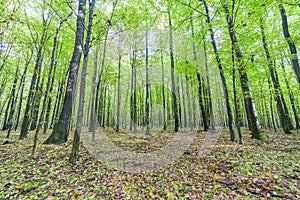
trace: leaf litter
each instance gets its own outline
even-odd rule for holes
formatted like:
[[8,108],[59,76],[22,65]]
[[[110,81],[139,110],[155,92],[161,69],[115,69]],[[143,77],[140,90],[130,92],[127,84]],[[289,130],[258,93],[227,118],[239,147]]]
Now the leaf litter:
[[[42,135],[34,159],[30,158],[30,154],[33,143],[33,134],[29,134],[29,138],[19,141],[17,132],[13,132],[10,141],[4,145],[6,132],[0,132],[0,199],[19,199],[23,198],[36,199],[170,199],[261,199],[300,199],[300,193],[300,138],[299,134],[288,135],[281,133],[274,133],[270,130],[265,130],[266,139],[262,141],[250,139],[249,134],[244,134],[244,146],[228,141],[228,131],[224,131],[217,143],[213,148],[212,152],[201,158],[197,155],[206,133],[198,131],[196,139],[193,144],[176,162],[168,166],[149,173],[132,174],[116,170],[105,165],[101,160],[96,160],[81,144],[80,153],[80,158],[72,163],[68,161],[72,146],[71,140],[62,145],[45,145],[41,144],[47,135]],[[115,144],[127,150],[141,153],[154,151],[166,145],[173,135],[172,130],[157,134],[152,137],[138,137],[133,135],[108,131],[108,136],[113,140]]]

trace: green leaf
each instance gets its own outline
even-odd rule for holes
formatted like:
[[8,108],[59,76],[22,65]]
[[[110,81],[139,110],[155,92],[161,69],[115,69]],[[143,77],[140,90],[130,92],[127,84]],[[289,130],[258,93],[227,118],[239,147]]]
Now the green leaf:
[[31,189],[32,185],[33,185],[32,182],[27,182],[26,187],[25,185],[24,190],[28,190]]

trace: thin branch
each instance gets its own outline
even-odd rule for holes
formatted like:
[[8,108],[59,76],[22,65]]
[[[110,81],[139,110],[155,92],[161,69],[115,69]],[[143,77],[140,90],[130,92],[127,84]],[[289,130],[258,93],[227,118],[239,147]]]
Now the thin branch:
[[202,14],[200,15],[206,16],[206,14],[205,14],[197,9],[197,8],[201,6],[203,4],[200,4],[195,8],[191,6],[191,5],[186,3],[179,0],[175,0],[178,2],[190,8],[194,11],[197,11],[195,12]]

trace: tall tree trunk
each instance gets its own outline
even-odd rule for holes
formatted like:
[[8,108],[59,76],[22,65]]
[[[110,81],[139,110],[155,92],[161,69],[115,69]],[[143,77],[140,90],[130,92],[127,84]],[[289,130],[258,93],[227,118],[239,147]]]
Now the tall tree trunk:
[[54,126],[52,133],[44,143],[47,144],[60,144],[66,142],[68,138],[71,118],[72,114],[72,110],[74,99],[74,94],[78,73],[79,66],[81,58],[84,33],[84,29],[85,9],[86,0],[79,0],[77,20],[76,36],[75,41],[73,53],[69,68],[70,68],[65,97],[62,110],[60,117],[58,121]]
[[207,131],[208,129],[208,125],[206,112],[203,99],[203,92],[202,87],[203,89],[203,83],[201,77],[200,72],[197,72],[198,88],[199,100],[199,104],[201,111],[203,123],[204,131]]
[[[229,12],[228,7],[227,5],[223,5],[224,8],[226,13],[226,20],[228,25],[228,29],[232,45],[234,49],[236,55],[237,61],[239,65],[238,69],[240,77],[240,80],[244,97],[245,104],[247,113],[247,117],[249,122],[249,127],[251,131],[252,137],[253,138],[260,139],[261,137],[261,133],[258,121],[257,116],[255,105],[252,95],[247,73],[245,72],[243,59],[243,55],[238,43],[234,28],[233,16],[230,16]],[[233,4],[232,9],[234,9],[234,5]]]
[[173,30],[171,18],[171,14],[169,8],[168,9],[168,14],[169,32],[169,46],[170,54],[171,70],[172,94],[172,103],[173,115],[175,123],[174,130],[176,132],[178,132],[179,126],[178,110],[177,105],[176,87],[175,80],[174,68],[175,66],[174,60],[173,43]]
[[273,83],[275,94],[275,98],[279,115],[280,121],[285,133],[290,134],[291,132],[291,120],[288,114],[289,113],[286,113],[283,107],[283,103],[284,99],[280,98],[282,97],[282,93],[280,85],[278,79],[276,78],[275,71],[275,67],[273,64],[269,50],[268,43],[265,35],[263,22],[261,20],[261,24],[260,26],[262,38],[263,45],[265,52],[268,65],[270,71],[271,79]]
[[211,93],[210,81],[209,76],[208,61],[207,50],[205,38],[204,33],[203,36],[203,46],[204,50],[205,66],[206,74],[207,88],[209,104],[209,110],[210,114],[209,112],[210,120],[210,125],[212,129],[212,130],[216,130],[215,129],[214,114],[213,109]]
[[10,98],[11,98],[10,111],[9,116],[7,122],[8,134],[7,132],[6,138],[9,138],[12,127],[13,121],[13,117],[16,105],[16,101],[17,99],[15,98],[17,82],[18,82],[18,76],[19,70],[18,65],[15,73],[15,76],[13,84],[11,93]]
[[[50,115],[52,99],[51,95],[48,94],[52,94],[53,88],[56,72],[56,59],[57,45],[58,47],[57,42],[59,35],[59,33],[63,24],[63,23],[67,21],[70,16],[71,18],[72,12],[62,20],[56,30],[53,41],[53,45],[52,49],[51,56],[50,68],[48,77],[46,89],[44,103],[43,101],[43,106],[44,108],[47,104],[47,108],[45,108],[44,112],[41,112],[41,118],[42,116],[39,123],[43,122],[41,120],[44,120],[43,124],[44,126],[43,133],[46,133],[46,131],[48,127]],[[61,45],[59,53],[60,54],[62,47],[62,45]],[[45,117],[44,119],[44,115],[45,113]]]
[[191,99],[192,99],[190,95],[190,89],[188,81],[188,77],[187,75],[185,76],[186,82],[186,92],[187,96],[188,110],[188,119],[189,117],[188,122],[189,126],[191,129],[192,132],[193,130],[194,126],[193,128],[192,115],[192,110]]
[[216,59],[220,75],[223,88],[226,106],[228,119],[228,123],[230,132],[230,140],[232,141],[236,141],[235,136],[233,123],[233,119],[232,112],[229,100],[228,92],[225,75],[224,74],[223,67],[220,58],[216,43],[215,39],[214,32],[212,29],[211,21],[209,13],[209,10],[205,0],[202,0],[202,1],[204,5],[207,19],[206,22],[208,23],[211,40],[211,44],[212,44],[214,50],[215,58]]
[[183,123],[183,127],[187,127],[187,119],[186,106],[184,105],[186,105],[185,101],[186,103],[185,91],[183,82],[182,77],[180,81],[181,83],[182,98],[183,114],[184,115],[183,118],[184,118]]
[[121,96],[120,80],[121,74],[121,51],[122,47],[121,44],[122,46],[121,36],[119,36],[119,42],[118,46],[119,50],[118,55],[119,53],[118,58],[118,83],[117,81],[118,86],[116,87],[118,87],[117,92],[118,92],[117,97],[117,115],[116,132],[119,132],[120,120],[120,112]]
[[[197,72],[196,77],[197,75],[198,85],[198,92],[199,104],[201,112],[202,118],[203,123],[204,131],[207,131],[209,127],[208,121],[203,98],[203,87],[204,83],[202,82],[202,78],[198,68],[199,68],[198,63],[196,66]],[[193,41],[193,49],[194,59],[196,62],[197,64],[198,60],[196,49],[195,43]],[[194,34],[194,29],[192,21],[191,22],[192,32],[192,36],[195,37]]]
[[234,97],[235,115],[236,126],[238,131],[239,140],[239,144],[243,144],[243,139],[241,129],[241,124],[242,124],[241,120],[240,101],[237,96],[236,79],[236,70],[235,61],[234,50],[232,46],[232,64],[233,65],[232,72],[233,89]]
[[150,135],[150,115],[149,111],[150,105],[150,92],[149,75],[149,63],[148,46],[148,32],[146,29],[146,51],[145,49],[146,57],[146,89],[146,94],[145,111],[145,119],[146,131],[146,135]]
[[56,96],[55,108],[53,110],[52,118],[50,128],[53,128],[59,118],[59,115],[61,111],[61,102],[64,97],[65,93],[64,94],[64,89],[66,81],[66,77],[68,76],[68,71],[67,74],[60,82],[58,88],[58,92],[59,94],[57,98]]
[[300,121],[298,115],[297,108],[296,110],[296,105],[293,92],[292,91],[290,87],[290,85],[286,75],[285,67],[283,61],[281,63],[281,67],[283,68],[284,72],[285,82],[288,90],[290,101],[291,103],[294,116],[296,125],[296,129],[299,130],[300,128]]
[[274,131],[277,132],[276,128],[275,119],[273,108],[273,95],[271,89],[271,84],[270,77],[268,77],[268,85],[269,89],[270,93],[269,91],[270,95],[269,93],[270,99],[270,106],[271,118]]
[[179,123],[179,127],[182,128],[182,110],[181,103],[181,99],[180,86],[179,88],[180,84],[180,81],[178,76],[176,76],[175,81],[177,83],[176,88],[176,92],[178,99],[177,103],[178,105],[178,109]]
[[[36,89],[34,100],[34,104],[31,116],[31,122],[29,130],[31,131],[36,129],[37,124],[38,122],[40,103],[42,96],[44,83],[45,75],[40,69],[38,76],[38,79],[36,85]],[[43,76],[42,78],[42,82],[40,83],[41,76]]]
[[19,139],[23,139],[27,137],[29,126],[31,122],[31,118],[30,120],[32,106],[35,101],[34,102],[35,94],[35,89],[36,82],[38,77],[37,77],[41,67],[42,56],[42,52],[44,47],[44,45],[47,35],[46,31],[46,27],[44,27],[43,33],[41,37],[40,43],[38,47],[37,55],[34,71],[31,80],[29,92],[27,102],[25,109],[22,126],[21,131],[19,138]]
[[165,90],[164,74],[164,62],[163,58],[162,49],[160,49],[161,62],[162,72],[162,96],[163,112],[163,130],[166,130],[167,129],[166,116],[166,105]]
[[99,50],[100,48],[98,44],[97,46],[94,53],[94,66],[92,82],[92,87],[91,102],[90,115],[89,132],[93,132],[94,134],[96,127],[96,117],[95,100],[95,96],[97,73],[98,62]]
[[3,121],[4,121],[2,129],[2,131],[4,131],[8,129],[8,124],[7,124],[9,112],[9,108],[11,107],[10,104],[11,106],[12,99],[10,95],[9,94],[9,99],[7,104],[6,107]]
[[[113,6],[110,18],[107,22],[106,30],[105,35],[103,50],[102,60],[101,63],[101,68],[98,77],[96,89],[95,106],[95,110],[99,110],[98,108],[99,106],[100,108],[98,99],[99,97],[99,93],[101,86],[102,74],[103,76],[106,54],[107,50],[107,46],[108,36],[110,29],[112,19],[114,15],[114,12],[118,2],[118,0],[114,0],[116,1],[113,4]],[[99,122],[99,119],[98,120]]]
[[295,71],[296,77],[299,84],[300,84],[300,70],[299,63],[296,46],[289,32],[289,30],[287,18],[286,12],[284,7],[281,3],[279,6],[279,7],[281,15],[283,32],[285,38],[289,46],[290,51],[292,56],[291,59],[294,71]]
[[25,70],[24,68],[23,74],[20,81],[20,87],[19,85],[20,90],[20,94],[19,98],[18,109],[16,113],[16,123],[14,128],[15,130],[16,131],[18,127],[19,123],[20,116],[21,114],[22,104],[23,100],[22,102],[24,92],[25,82],[25,78],[27,73],[28,67],[31,61],[33,54],[32,50],[27,60],[26,61],[25,66]]
[[131,103],[131,118],[130,125],[130,129],[131,131],[133,127],[133,131],[136,132],[137,118],[137,112],[136,95],[136,50],[133,50],[132,55],[132,61],[131,68],[132,72],[131,83],[131,95],[130,99]]
[[84,110],[85,98],[86,78],[87,68],[88,62],[88,58],[90,47],[90,40],[92,32],[93,13],[94,11],[95,0],[89,0],[89,19],[87,31],[86,39],[84,47],[84,56],[81,74],[80,86],[79,101],[78,109],[76,126],[75,130],[73,143],[71,156],[70,160],[78,158],[80,137],[82,129],[82,122]]
[[[51,98],[50,94],[52,93],[53,87],[54,79],[56,68],[55,59],[57,44],[58,35],[62,25],[71,15],[73,13],[70,13],[65,19],[61,21],[55,33],[53,47],[52,46],[51,59],[49,73],[48,75],[46,89],[43,102],[42,109],[39,120],[37,124],[36,133],[35,131],[34,140],[34,144],[32,150],[31,156],[33,157],[37,146],[38,136],[41,127],[44,125],[44,132],[45,134],[47,127],[48,129],[48,122],[50,113],[51,105]],[[44,119],[44,115],[46,114],[45,121]],[[43,87],[42,85],[41,90]]]

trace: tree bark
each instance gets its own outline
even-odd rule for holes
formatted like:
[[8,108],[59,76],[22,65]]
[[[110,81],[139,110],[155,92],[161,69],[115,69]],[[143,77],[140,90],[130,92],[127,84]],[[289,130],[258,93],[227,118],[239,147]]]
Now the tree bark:
[[205,0],[202,0],[202,1],[204,5],[207,19],[206,21],[209,27],[210,36],[211,40],[211,45],[212,43],[213,48],[219,71],[223,88],[226,106],[227,112],[229,129],[230,133],[230,140],[232,141],[236,141],[235,136],[233,123],[233,119],[231,107],[230,105],[228,92],[225,75],[224,74],[223,67],[220,58],[216,43],[215,39],[214,32],[212,29],[211,21],[208,8]]
[[281,67],[283,68],[284,72],[285,81],[288,91],[290,100],[292,107],[293,112],[296,125],[296,129],[299,130],[300,128],[300,121],[298,115],[297,108],[296,110],[296,105],[293,92],[292,91],[290,87],[289,81],[288,80],[286,76],[286,74],[285,67],[283,62],[282,60]]
[[299,61],[298,59],[296,46],[289,32],[289,30],[287,18],[286,12],[284,7],[281,3],[279,6],[279,7],[281,15],[283,32],[285,38],[289,46],[290,52],[292,57],[291,58],[292,63],[294,71],[295,72],[298,83],[300,84],[300,72]]
[[210,121],[210,125],[212,129],[212,130],[216,130],[215,129],[214,114],[213,109],[211,93],[210,81],[209,76],[208,62],[207,51],[206,43],[205,38],[203,33],[203,44],[204,42],[203,46],[204,50],[205,66],[206,74],[207,88],[209,104],[209,111]]
[[273,64],[273,62],[270,54],[267,40],[265,35],[263,22],[261,20],[261,26],[260,26],[262,38],[263,45],[265,52],[268,65],[271,77],[271,79],[273,83],[275,94],[275,98],[279,115],[280,121],[285,133],[290,134],[291,134],[291,120],[288,114],[289,113],[286,113],[283,107],[283,103],[284,99],[282,99],[282,93],[280,85],[278,79],[276,78],[275,71],[275,67]]
[[12,127],[13,119],[13,117],[16,105],[16,101],[17,99],[15,98],[17,82],[18,82],[18,76],[19,70],[18,65],[17,67],[14,80],[11,93],[10,97],[11,99],[10,111],[9,116],[7,122],[8,134],[7,132],[6,138],[9,138]]
[[118,87],[117,102],[117,119],[116,128],[116,132],[119,132],[120,122],[120,112],[121,96],[120,80],[121,76],[121,57],[122,59],[121,52],[122,47],[121,44],[122,46],[121,36],[119,36],[119,42],[118,46],[119,50],[118,55],[119,53],[118,58],[118,83],[117,81],[118,86],[116,87]]
[[41,66],[42,57],[42,53],[46,38],[46,27],[44,27],[43,33],[41,37],[40,43],[38,47],[37,55],[34,71],[31,80],[29,92],[27,102],[25,109],[22,126],[21,131],[19,138],[19,139],[23,139],[27,137],[29,126],[31,122],[30,115],[31,117],[31,113],[32,105],[34,102],[35,92],[35,88],[34,90],[36,83],[38,74],[40,70]]
[[146,32],[146,51],[145,49],[146,57],[146,90],[146,94],[145,111],[145,119],[146,131],[145,135],[150,135],[150,112],[149,114],[150,106],[150,92],[149,75],[149,63],[148,46],[148,32]]
[[166,116],[166,105],[165,90],[164,74],[164,62],[163,58],[162,49],[160,49],[161,62],[162,72],[162,96],[163,112],[163,130],[166,130],[167,129]]
[[70,70],[67,84],[66,93],[64,100],[62,111],[60,117],[58,121],[54,126],[52,133],[44,143],[45,144],[60,144],[66,142],[69,134],[70,122],[73,109],[72,110],[74,99],[74,94],[78,73],[79,66],[81,58],[84,33],[84,29],[85,9],[86,0],[79,0],[77,20],[76,36],[75,41],[73,53],[69,68]]
[[178,132],[179,128],[179,120],[178,115],[177,100],[176,91],[175,76],[174,69],[175,65],[174,61],[173,42],[173,31],[171,18],[171,14],[169,8],[168,9],[168,14],[169,32],[169,46],[170,54],[171,70],[172,94],[172,105],[174,121],[175,121],[174,132]]
[[90,41],[92,32],[92,28],[93,16],[94,10],[95,0],[89,0],[89,19],[87,31],[86,39],[84,47],[84,56],[81,74],[80,88],[78,109],[76,126],[74,136],[72,151],[71,155],[70,160],[79,158],[78,157],[79,151],[79,145],[80,137],[82,129],[82,123],[84,110],[85,98],[86,78],[87,68],[88,62],[88,58],[90,47]]
[[[243,60],[243,55],[238,43],[238,41],[235,33],[234,26],[233,18],[229,13],[228,7],[227,5],[223,5],[226,15],[226,22],[227,20],[229,34],[231,41],[233,47],[236,55],[237,61],[239,65],[238,69],[240,77],[240,80],[244,97],[245,104],[247,113],[247,118],[249,123],[249,127],[251,131],[252,137],[252,138],[261,139],[261,133],[258,121],[257,116],[255,105],[252,95],[247,73],[245,72]],[[234,9],[234,5],[233,8],[231,9]]]

